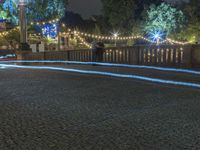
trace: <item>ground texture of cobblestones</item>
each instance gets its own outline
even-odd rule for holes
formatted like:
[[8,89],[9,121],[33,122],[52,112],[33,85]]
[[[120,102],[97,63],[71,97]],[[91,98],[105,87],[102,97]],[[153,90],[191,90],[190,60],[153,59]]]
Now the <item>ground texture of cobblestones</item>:
[[[195,150],[200,149],[200,89],[188,88],[180,86],[162,85],[145,82],[129,79],[124,79],[98,76],[84,75],[53,71],[18,69],[0,69],[0,150],[144,150],[161,150],[182,149]],[[194,81],[198,80],[198,76],[194,76]],[[173,74],[169,77],[173,79]]]

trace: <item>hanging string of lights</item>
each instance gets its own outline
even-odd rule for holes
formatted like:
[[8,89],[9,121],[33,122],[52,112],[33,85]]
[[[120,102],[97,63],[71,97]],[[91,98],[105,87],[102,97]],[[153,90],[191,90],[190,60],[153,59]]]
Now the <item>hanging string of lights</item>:
[[[156,44],[162,44],[166,43],[175,44],[183,45],[192,44],[189,42],[182,42],[173,40],[169,38],[165,39],[166,40],[153,41],[145,37],[139,35],[135,36],[107,36],[100,35],[87,33],[86,32],[82,32],[68,28],[68,31],[73,33],[76,34],[77,34],[82,37],[95,39],[98,40],[102,40],[119,41],[123,41],[132,40],[141,39],[148,42]],[[61,32],[64,34],[68,34],[68,32]],[[61,25],[64,27],[66,27],[66,25],[64,24]]]
[[91,49],[92,48],[91,44],[87,43],[85,39],[84,39],[80,36],[77,34],[75,34],[75,37],[77,37],[77,39],[81,41],[85,46]]
[[32,22],[29,24],[34,25],[43,25],[47,24],[58,23],[60,19],[56,18],[58,19],[54,19],[44,22],[46,21],[36,22]]
[[[136,36],[122,37],[106,36],[97,35],[93,34],[83,33],[85,32],[81,32],[74,30],[73,32],[71,29],[68,29],[68,31],[72,31],[72,33],[75,35],[77,35],[83,39],[83,37],[88,38],[90,38],[98,40],[102,40],[117,41],[125,41],[130,40],[141,39],[148,42],[158,44],[163,44],[169,41],[166,40],[160,41],[159,42],[159,43],[155,41],[153,41],[141,36]],[[67,35],[70,33],[66,32],[62,32],[62,35]]]
[[16,27],[8,31],[0,32],[0,37],[2,37],[6,36],[14,31],[19,31],[19,27]]
[[[77,37],[78,38],[79,38],[88,48],[90,44],[88,44],[84,38],[90,38],[98,40],[115,41],[123,41],[132,40],[141,39],[148,42],[158,44],[162,44],[166,43],[175,44],[184,45],[191,44],[191,42],[182,42],[178,41],[168,38],[164,40],[154,41],[151,40],[145,37],[139,35],[133,36],[113,36],[115,35],[108,36],[93,34],[85,32],[81,32],[77,30],[73,30],[69,28],[68,29],[66,24],[62,24],[62,27],[67,28],[68,31],[66,32],[61,32],[61,35],[66,35],[70,33],[74,33]],[[56,18],[45,22],[46,21],[38,22],[32,22],[29,24],[34,25],[42,25],[49,24],[58,23],[60,19]],[[0,37],[6,36],[7,35],[13,31],[19,29],[19,27],[17,27],[9,31],[5,31],[0,33]]]
[[[80,37],[83,39],[82,37],[92,38],[98,40],[103,40],[120,41],[125,41],[130,40],[141,39],[148,42],[158,44],[162,44],[166,43],[175,44],[184,45],[191,44],[191,42],[182,42],[178,41],[168,38],[165,40],[160,41],[162,40],[158,41],[160,42],[150,40],[147,38],[139,35],[135,36],[106,36],[94,34],[92,34],[84,32],[80,32],[76,30],[73,30],[69,28],[68,29],[69,32],[73,31],[73,33],[77,33],[79,36]],[[48,24],[54,23],[58,23],[59,21],[58,17],[57,19],[55,19],[45,22],[31,22],[31,25],[44,25],[50,23]],[[62,24],[62,27],[67,27],[67,25],[66,24]],[[69,34],[66,32],[62,32],[62,34]]]
[[173,40],[169,38],[167,38],[167,41],[172,44],[176,44],[183,45],[191,44],[191,42],[181,42]]

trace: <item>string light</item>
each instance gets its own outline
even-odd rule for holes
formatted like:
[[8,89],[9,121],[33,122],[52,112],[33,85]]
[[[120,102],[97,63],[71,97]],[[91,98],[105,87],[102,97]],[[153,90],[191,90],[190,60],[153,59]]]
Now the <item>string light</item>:
[[182,42],[173,40],[169,38],[167,38],[167,41],[172,44],[186,45],[191,44],[191,42]]
[[77,34],[74,35],[87,47],[91,49],[92,48],[91,44],[87,43],[84,39]]
[[[98,40],[102,40],[117,41],[123,41],[132,40],[141,39],[148,42],[156,44],[162,44],[167,43],[173,44],[184,45],[191,44],[191,42],[182,42],[178,41],[168,38],[166,40],[160,41],[157,43],[157,41],[153,41],[148,39],[148,38],[138,35],[134,36],[118,36],[120,35],[114,36],[106,36],[94,34],[92,34],[84,32],[80,32],[76,30],[71,30],[73,29],[68,28],[68,32],[62,32],[63,35],[67,35],[70,32],[74,33],[87,47],[91,47],[90,44],[89,44],[85,41],[83,37],[88,38],[90,38]],[[43,25],[47,24],[58,23],[59,21],[58,17],[57,19],[53,19],[46,22],[32,22],[29,24],[34,25]],[[19,29],[19,27],[17,27],[9,31],[5,31],[0,33],[0,37],[6,36],[14,30]],[[63,28],[67,27],[67,25],[63,23],[62,26]]]
[[[76,30],[73,30],[73,32],[74,33],[79,35],[79,37],[84,38],[82,37],[88,38],[92,38],[96,40],[102,40],[117,41],[123,41],[132,40],[141,39],[148,42],[156,44],[161,44],[168,43],[173,44],[186,45],[191,43],[189,42],[182,42],[173,40],[169,38],[168,38],[165,40],[157,42],[158,41],[153,41],[145,37],[139,35],[133,36],[120,36],[122,37],[117,36],[113,37],[115,36],[106,36],[94,34],[92,34],[84,32],[80,32]],[[72,29],[67,28],[69,32],[72,31]],[[66,32],[61,32],[64,34],[69,34]],[[66,25],[64,24],[61,26],[66,27]]]
[[2,37],[6,36],[14,31],[19,31],[19,27],[15,27],[15,28],[8,31],[0,32],[0,37]]
[[[115,41],[113,40],[122,41],[133,40],[137,39],[141,39],[147,41],[151,43],[156,43],[158,42],[152,41],[144,37],[140,36],[129,36],[125,37],[124,35],[124,37],[120,37],[106,36],[91,34],[80,32],[79,32],[75,30],[74,33],[76,33],[80,36],[84,37],[91,38],[98,40],[108,40]],[[160,41],[159,44],[162,44],[168,41],[166,40],[162,40],[164,41]],[[62,32],[65,34],[66,34],[66,32]]]
[[32,22],[29,24],[34,25],[43,25],[47,24],[58,23],[59,21],[58,17],[57,19],[53,19],[45,22],[44,21],[40,22]]

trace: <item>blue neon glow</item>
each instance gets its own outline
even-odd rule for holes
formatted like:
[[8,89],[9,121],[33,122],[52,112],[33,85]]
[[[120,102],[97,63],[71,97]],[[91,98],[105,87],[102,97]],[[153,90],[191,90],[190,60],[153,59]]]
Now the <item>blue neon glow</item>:
[[54,23],[52,24],[48,23],[50,24],[41,25],[40,27],[42,30],[42,32],[43,36],[53,38],[51,39],[55,39],[56,38],[58,33],[57,32],[58,29],[57,28],[58,25]]
[[152,42],[158,42],[158,41],[162,42],[165,37],[164,33],[160,31],[156,31],[151,33],[150,32],[149,37]]
[[73,61],[69,61],[53,60],[55,61],[49,60],[18,60],[14,61],[0,61],[0,63],[56,63],[71,64],[88,65],[97,65],[101,66],[116,67],[132,68],[137,69],[149,69],[161,71],[168,71],[180,73],[185,73],[197,75],[200,75],[200,71],[196,71],[187,69],[168,68],[160,67],[151,66],[137,65],[120,64],[107,63],[93,62],[85,62]]
[[28,66],[16,65],[0,64],[0,67],[9,68],[13,68],[30,69],[39,69],[52,70],[61,71],[77,73],[86,74],[99,75],[115,77],[126,78],[128,78],[140,80],[147,81],[155,83],[159,83],[173,85],[178,85],[182,86],[191,87],[200,88],[200,84],[195,83],[183,82],[178,81],[168,80],[161,79],[148,77],[135,75],[121,74],[112,73],[108,72],[93,71],[83,70],[76,69],[62,68],[57,67],[43,66]]
[[35,25],[33,26],[34,28],[37,32],[41,32],[43,37],[54,39],[56,39],[56,38],[58,35],[58,24],[56,23],[48,23],[40,25]]

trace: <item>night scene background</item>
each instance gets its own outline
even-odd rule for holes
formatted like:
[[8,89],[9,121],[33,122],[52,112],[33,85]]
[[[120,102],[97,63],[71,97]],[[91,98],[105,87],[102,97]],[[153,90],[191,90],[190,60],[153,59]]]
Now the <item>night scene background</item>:
[[200,0],[0,0],[0,150],[200,150],[200,43]]
[[[152,40],[151,35],[157,33],[161,34],[162,38],[170,37],[174,40],[185,42],[190,42],[194,43],[199,41],[200,36],[197,31],[199,30],[199,4],[197,0],[147,0],[132,0],[128,1],[112,0],[86,0],[82,1],[76,0],[47,1],[39,1],[30,1],[28,5],[28,21],[37,23],[47,21],[58,18],[65,24],[69,27],[75,29],[75,28],[85,32],[98,34],[99,35],[111,35],[115,32],[120,32],[120,36],[140,35]],[[8,20],[14,25],[18,24],[18,19],[17,6],[18,0],[1,0],[1,20]],[[47,30],[51,31],[55,30],[59,28],[53,28],[53,24],[49,26],[53,29],[49,29]],[[30,32],[40,32],[36,26],[35,30]],[[57,34],[56,32],[52,37],[54,38]],[[41,30],[44,27],[39,27]],[[44,34],[46,37],[47,33]],[[46,31],[47,29],[43,29]]]

